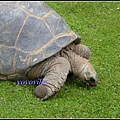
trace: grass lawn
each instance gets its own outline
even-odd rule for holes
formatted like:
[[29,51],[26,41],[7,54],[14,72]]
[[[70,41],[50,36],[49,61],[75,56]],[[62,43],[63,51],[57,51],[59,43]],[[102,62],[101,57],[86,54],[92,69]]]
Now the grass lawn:
[[16,83],[7,81],[0,81],[0,118],[120,118],[120,2],[45,2],[50,6],[58,13],[64,18],[65,22],[69,25],[72,30],[76,32],[82,36],[82,42],[80,43],[87,45],[91,50],[92,54],[90,60],[98,74],[99,81],[96,87],[87,88],[81,84],[81,82],[77,79],[67,79],[67,81],[58,93],[51,97],[47,100],[42,102],[38,101],[32,93],[35,87],[34,85],[25,85],[27,86],[22,85],[16,86]]

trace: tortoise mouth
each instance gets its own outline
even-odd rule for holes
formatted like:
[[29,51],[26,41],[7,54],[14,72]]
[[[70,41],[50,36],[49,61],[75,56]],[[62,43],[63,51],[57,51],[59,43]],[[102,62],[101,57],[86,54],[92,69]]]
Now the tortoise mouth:
[[98,79],[96,78],[91,77],[86,79],[85,75],[84,77],[83,75],[84,81],[83,79],[82,83],[87,85],[88,86],[97,86],[98,82]]

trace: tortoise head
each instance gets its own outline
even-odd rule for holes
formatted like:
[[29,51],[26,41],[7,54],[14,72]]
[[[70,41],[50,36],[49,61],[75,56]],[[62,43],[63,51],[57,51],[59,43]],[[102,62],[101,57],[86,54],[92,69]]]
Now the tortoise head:
[[96,86],[98,83],[98,76],[94,68],[90,62],[87,62],[83,68],[81,72],[80,72],[78,77],[79,77],[81,81],[89,86]]

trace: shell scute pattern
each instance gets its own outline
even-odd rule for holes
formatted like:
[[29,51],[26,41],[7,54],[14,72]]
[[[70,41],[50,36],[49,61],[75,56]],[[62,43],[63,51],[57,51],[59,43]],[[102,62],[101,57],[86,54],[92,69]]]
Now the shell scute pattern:
[[[20,1],[22,2],[0,2],[0,32],[0,44],[0,55],[1,53],[0,62],[0,74],[3,75],[7,76],[9,78],[20,77],[20,75],[24,75],[26,70],[28,69],[32,66],[55,54],[79,37],[79,36],[74,33],[68,26],[64,21],[61,16],[60,16],[51,8],[44,3],[42,2],[24,2]],[[4,62],[9,63],[9,65],[3,64]],[[4,50],[5,52],[2,51]]]

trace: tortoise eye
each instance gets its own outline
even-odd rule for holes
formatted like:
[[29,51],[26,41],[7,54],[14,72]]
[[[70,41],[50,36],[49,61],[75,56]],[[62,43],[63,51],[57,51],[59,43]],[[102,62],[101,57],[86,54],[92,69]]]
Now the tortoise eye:
[[95,79],[92,77],[90,77],[90,82],[95,82]]

